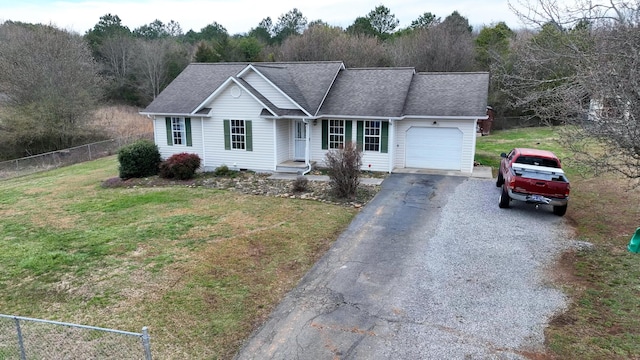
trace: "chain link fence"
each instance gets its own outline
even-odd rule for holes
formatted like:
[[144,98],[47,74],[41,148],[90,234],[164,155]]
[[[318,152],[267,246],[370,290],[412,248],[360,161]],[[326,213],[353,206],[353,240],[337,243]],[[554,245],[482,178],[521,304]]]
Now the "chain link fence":
[[132,360],[136,359],[151,360],[150,339],[146,327],[143,328],[141,333],[137,333],[66,323],[0,314],[0,359],[6,360],[49,359],[83,360],[88,359],[113,359]]
[[115,154],[120,147],[134,142],[141,139],[153,140],[153,133],[146,134],[108,140],[52,152],[32,156],[8,161],[0,162],[0,179],[15,177],[52,169],[77,163],[88,161]]

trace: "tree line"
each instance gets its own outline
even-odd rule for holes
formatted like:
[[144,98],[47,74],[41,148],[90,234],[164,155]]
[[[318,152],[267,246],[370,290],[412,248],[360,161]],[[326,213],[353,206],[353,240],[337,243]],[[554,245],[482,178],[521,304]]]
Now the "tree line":
[[[245,33],[230,35],[221,23],[213,22],[198,31],[184,32],[178,22],[156,20],[131,31],[116,14],[106,14],[82,36],[47,25],[7,21],[0,26],[0,160],[70,147],[101,135],[87,126],[91,111],[101,104],[112,103],[146,106],[191,62],[232,62],[340,60],[350,67],[407,66],[422,72],[491,71],[489,103],[497,110],[497,120],[512,119],[558,124],[572,123],[582,125],[571,129],[588,129],[585,134],[572,135],[572,139],[584,139],[594,134],[609,147],[609,152],[640,162],[637,125],[631,126],[637,118],[638,58],[640,11],[635,0],[613,0],[604,5],[577,4],[569,6],[550,0],[521,0],[513,9],[528,26],[523,29],[510,29],[503,21],[475,30],[457,10],[443,18],[430,12],[419,15],[407,28],[398,29],[399,21],[389,8],[379,5],[346,28],[332,26],[321,20],[310,21],[296,8],[272,20],[269,16]],[[596,123],[582,123],[596,99],[618,111],[610,111]],[[615,144],[628,144],[624,153]]]

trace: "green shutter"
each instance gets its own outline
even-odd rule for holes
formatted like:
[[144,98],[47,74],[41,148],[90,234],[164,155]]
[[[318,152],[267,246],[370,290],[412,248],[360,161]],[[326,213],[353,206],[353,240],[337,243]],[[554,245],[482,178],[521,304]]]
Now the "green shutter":
[[356,135],[357,141],[357,148],[359,151],[363,151],[364,135],[364,121],[357,121],[357,137]]
[[329,121],[327,120],[322,120],[322,145],[321,145],[323,150],[327,150],[328,148],[328,142],[329,134],[328,136],[329,128]]
[[352,141],[352,121],[346,121],[345,119],[345,143],[353,142]]
[[252,144],[252,121],[247,120],[246,122],[245,120],[245,135],[246,147],[246,151],[253,151]]
[[386,122],[381,122],[381,137],[380,152],[383,153],[388,153],[388,140],[389,126],[389,122],[384,121]]
[[170,117],[166,117],[165,119],[166,123],[166,129],[167,145],[171,146],[173,145],[172,128],[171,119]]
[[185,122],[186,138],[186,145],[188,146],[192,146],[192,138],[191,123],[191,119],[189,118],[185,118]]
[[225,120],[223,121],[224,127],[224,142],[225,150],[229,150],[231,149],[231,145],[230,126],[230,120]]

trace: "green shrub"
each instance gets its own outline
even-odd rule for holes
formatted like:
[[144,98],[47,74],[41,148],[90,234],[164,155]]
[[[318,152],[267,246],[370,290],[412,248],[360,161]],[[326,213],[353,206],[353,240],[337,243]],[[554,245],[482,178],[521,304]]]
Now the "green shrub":
[[162,160],[157,145],[148,140],[139,140],[131,144],[124,146],[118,150],[119,172],[119,177],[123,179],[134,178],[141,178],[156,175],[158,172],[158,167]]
[[159,173],[160,177],[171,179],[185,180],[194,178],[197,169],[200,167],[201,161],[200,157],[196,154],[182,153],[173,155],[160,164]]
[[237,174],[237,172],[230,169],[225,165],[221,165],[214,170],[213,174],[217,177],[235,177]]

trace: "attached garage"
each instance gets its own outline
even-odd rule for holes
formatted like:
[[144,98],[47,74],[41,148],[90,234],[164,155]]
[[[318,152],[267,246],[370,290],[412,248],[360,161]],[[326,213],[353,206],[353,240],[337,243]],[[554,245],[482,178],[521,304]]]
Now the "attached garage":
[[445,170],[455,170],[460,171],[462,168],[463,133],[459,128],[435,127],[410,127],[406,133],[406,153],[405,166],[411,168],[423,168]]

